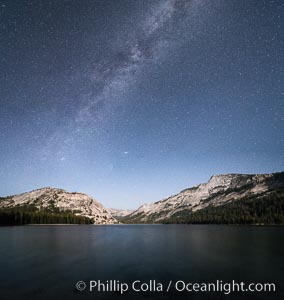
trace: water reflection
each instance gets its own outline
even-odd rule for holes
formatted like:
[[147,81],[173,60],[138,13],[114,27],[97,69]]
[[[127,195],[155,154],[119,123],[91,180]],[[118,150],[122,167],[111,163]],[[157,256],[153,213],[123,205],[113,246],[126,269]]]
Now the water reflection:
[[[89,299],[93,298],[106,299],[118,298],[127,299],[134,296],[129,293],[124,295],[114,294],[100,294],[80,293],[75,290],[74,285],[79,280],[107,280],[114,279],[127,282],[131,282],[136,279],[143,281],[148,281],[152,279],[163,282],[180,279],[191,282],[206,282],[220,280],[233,280],[252,282],[278,282],[278,295],[269,294],[269,299],[280,299],[283,295],[282,274],[284,274],[283,251],[283,227],[224,226],[188,225],[127,225],[116,226],[29,226],[0,228],[1,245],[0,250],[0,271],[1,299]],[[221,294],[183,294],[135,294],[135,299],[160,299],[182,298],[189,299],[229,299]],[[249,294],[250,299],[266,299],[268,295],[254,294]],[[229,295],[230,299],[248,299],[246,294]]]

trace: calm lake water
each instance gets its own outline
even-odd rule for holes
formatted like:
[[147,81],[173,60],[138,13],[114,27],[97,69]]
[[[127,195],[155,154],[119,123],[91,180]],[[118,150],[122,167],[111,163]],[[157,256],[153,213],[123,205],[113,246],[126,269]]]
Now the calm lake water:
[[[32,226],[4,227],[0,228],[0,299],[56,299],[160,299],[284,299],[284,287],[283,283],[284,275],[284,227],[229,226],[199,225],[128,225],[88,226]],[[115,280],[129,284],[130,288],[133,281],[138,280],[149,283],[149,279],[163,283],[166,289],[170,279],[175,283],[178,279],[187,282],[215,282],[220,279],[224,282],[233,280],[241,282],[272,282],[276,284],[276,293],[235,293],[228,295],[221,293],[201,293],[177,292],[173,289],[168,292],[134,292],[130,290],[121,295],[117,292],[77,291],[75,285],[80,279],[88,284],[89,280]]]

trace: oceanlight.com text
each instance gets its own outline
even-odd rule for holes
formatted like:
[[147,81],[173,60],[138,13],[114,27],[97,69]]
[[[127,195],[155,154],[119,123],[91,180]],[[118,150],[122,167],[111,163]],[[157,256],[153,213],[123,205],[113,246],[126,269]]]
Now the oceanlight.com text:
[[268,283],[252,282],[248,283],[242,282],[238,282],[234,280],[225,282],[221,280],[217,280],[213,282],[187,282],[183,280],[171,280],[167,282],[160,282],[157,280],[151,280],[147,281],[135,280],[131,282],[122,282],[118,280],[108,280],[104,281],[98,280],[91,280],[87,281],[78,281],[76,284],[76,289],[81,292],[84,291],[98,293],[103,292],[118,292],[122,294],[129,291],[140,293],[147,292],[158,292],[156,293],[165,292],[186,292],[190,293],[215,292],[222,293],[227,295],[234,292],[248,293],[255,292],[276,292],[276,283]]

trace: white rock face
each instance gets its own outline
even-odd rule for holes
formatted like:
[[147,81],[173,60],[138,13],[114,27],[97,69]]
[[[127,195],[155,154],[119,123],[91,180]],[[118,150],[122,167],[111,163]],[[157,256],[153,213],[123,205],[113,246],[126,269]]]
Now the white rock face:
[[141,222],[157,222],[168,219],[174,214],[180,211],[189,210],[193,212],[204,208],[210,205],[217,206],[241,199],[242,198],[249,195],[268,193],[270,189],[279,185],[284,185],[283,182],[278,182],[274,177],[275,174],[255,174],[251,175],[243,174],[229,174],[225,175],[218,175],[212,176],[208,182],[186,189],[175,195],[154,203],[145,204],[126,217],[128,221]]
[[132,213],[133,211],[134,210],[129,210],[125,209],[125,210],[122,209],[108,208],[108,210],[113,217],[124,217]]
[[43,188],[29,192],[12,196],[7,198],[7,200],[0,201],[0,207],[10,207],[26,205],[30,205],[32,204],[39,208],[60,209],[58,210],[64,211],[68,210],[79,216],[84,216],[93,219],[95,224],[113,224],[117,223],[117,221],[103,205],[94,199],[85,194],[81,193],[71,193],[61,189],[46,187],[48,188]]

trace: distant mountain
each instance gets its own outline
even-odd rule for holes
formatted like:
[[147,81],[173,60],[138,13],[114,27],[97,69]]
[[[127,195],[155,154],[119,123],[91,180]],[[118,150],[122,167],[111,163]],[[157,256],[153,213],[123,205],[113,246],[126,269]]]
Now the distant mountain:
[[126,216],[132,213],[133,211],[134,210],[129,210],[125,209],[125,210],[122,209],[108,208],[108,210],[113,217],[118,220],[122,219]]
[[[54,220],[54,214],[57,215],[60,220],[58,222],[62,219],[62,215],[66,215],[63,223],[68,223],[69,219],[71,223],[79,221],[76,217],[86,218],[90,219],[92,223],[99,224],[112,224],[117,223],[117,221],[103,205],[94,199],[83,193],[72,192],[68,192],[62,189],[46,187],[28,192],[3,198],[0,198],[0,209],[5,212],[9,211],[10,213],[19,212],[32,214],[32,219],[37,219],[37,214],[41,214],[44,220],[47,218]],[[72,216],[76,216],[75,217],[73,222]],[[48,214],[49,217],[45,216]]]
[[125,223],[267,223],[271,224],[278,223],[284,223],[284,172],[279,173],[267,174],[236,174],[218,175],[212,176],[207,183],[200,184],[184,190],[177,194],[160,201],[143,205],[133,212],[121,219]]

